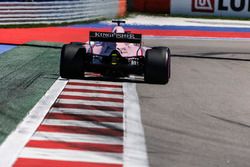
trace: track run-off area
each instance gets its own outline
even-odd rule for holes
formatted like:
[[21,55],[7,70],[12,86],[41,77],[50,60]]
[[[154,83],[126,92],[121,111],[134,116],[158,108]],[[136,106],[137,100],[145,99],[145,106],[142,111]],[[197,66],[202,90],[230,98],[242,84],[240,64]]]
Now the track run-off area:
[[[59,59],[62,43],[66,42],[87,40],[89,30],[110,30],[110,25],[106,23],[77,25],[68,27],[38,28],[32,29],[33,36],[24,35],[23,31],[31,33],[30,29],[0,29],[5,33],[1,38],[3,44],[22,44],[14,48],[4,49],[0,57],[0,91],[1,131],[0,166],[81,166],[96,167],[100,166],[119,167],[138,167],[142,166],[163,167],[167,166],[190,167],[212,167],[216,166],[225,167],[248,167],[250,163],[250,147],[249,143],[250,133],[250,93],[249,89],[250,81],[250,67],[249,30],[246,22],[240,22],[239,27],[232,21],[218,25],[217,21],[203,20],[189,20],[184,23],[176,18],[172,18],[167,25],[158,17],[159,25],[147,25],[143,23],[135,23],[134,19],[128,19],[129,24],[126,26],[132,31],[144,33],[144,46],[169,46],[172,52],[172,73],[170,82],[166,85],[155,85],[144,83],[140,77],[123,78],[112,81],[108,78],[103,78],[95,74],[89,74],[85,80],[65,80],[58,78]],[[12,34],[16,32],[18,37],[5,38],[7,30]],[[49,32],[55,32],[48,36],[43,35]],[[30,42],[34,40],[43,42]],[[17,124],[17,129],[13,131]]]

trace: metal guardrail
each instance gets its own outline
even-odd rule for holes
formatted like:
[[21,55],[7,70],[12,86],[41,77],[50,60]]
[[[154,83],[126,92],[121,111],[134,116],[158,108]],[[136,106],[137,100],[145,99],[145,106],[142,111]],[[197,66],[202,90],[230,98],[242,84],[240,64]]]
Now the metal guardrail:
[[61,1],[56,1],[34,2],[0,2],[0,25],[11,25],[34,24],[56,24],[76,22],[85,21],[93,19],[104,18],[108,18],[117,16],[119,12],[119,0],[81,0]]

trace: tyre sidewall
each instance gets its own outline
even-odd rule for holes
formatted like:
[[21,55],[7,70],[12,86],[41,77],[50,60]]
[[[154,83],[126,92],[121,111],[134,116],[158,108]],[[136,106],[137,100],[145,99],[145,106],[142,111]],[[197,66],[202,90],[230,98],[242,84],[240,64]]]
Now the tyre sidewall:
[[165,84],[169,81],[171,66],[170,68],[171,60],[170,52],[169,48],[165,47],[156,47],[146,51],[145,60],[145,81],[149,83]]
[[61,52],[60,69],[60,76],[64,78],[80,78],[84,76],[84,55],[86,52],[84,48],[80,45],[71,44],[67,44],[65,45],[64,45]]

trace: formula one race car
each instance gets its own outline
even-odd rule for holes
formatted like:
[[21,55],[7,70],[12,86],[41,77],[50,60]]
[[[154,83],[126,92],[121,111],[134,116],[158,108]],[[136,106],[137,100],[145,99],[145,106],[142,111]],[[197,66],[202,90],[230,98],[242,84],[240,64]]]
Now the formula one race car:
[[61,52],[60,69],[60,76],[63,78],[73,79],[74,78],[83,78],[85,72],[93,72],[102,74],[103,76],[122,77],[126,77],[131,74],[144,76],[144,80],[149,83],[155,83],[164,84],[168,83],[170,76],[171,57],[169,48],[165,47],[144,47],[140,44],[142,39],[141,34],[136,34],[125,31],[121,24],[126,22],[121,20],[113,20],[112,22],[118,24],[113,28],[112,32],[90,32],[89,37],[89,42],[84,44],[78,42],[74,42],[64,45]]

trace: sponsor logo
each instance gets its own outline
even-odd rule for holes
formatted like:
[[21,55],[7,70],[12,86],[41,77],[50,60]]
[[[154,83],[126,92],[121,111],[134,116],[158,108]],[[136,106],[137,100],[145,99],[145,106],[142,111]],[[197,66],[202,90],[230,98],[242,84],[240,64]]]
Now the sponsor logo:
[[95,37],[100,38],[109,38],[124,39],[135,39],[135,35],[130,33],[107,33],[99,32],[95,32]]
[[229,11],[231,10],[235,12],[249,12],[250,10],[250,0],[218,0],[218,10],[221,11]]
[[192,12],[204,12],[213,13],[214,11],[214,0],[192,0]]

